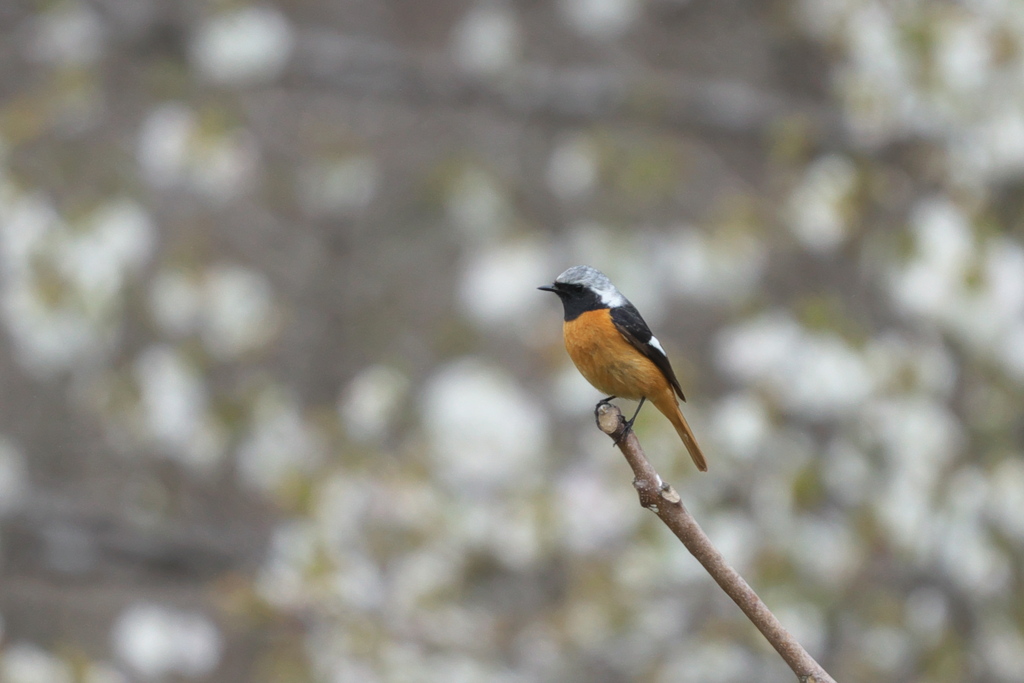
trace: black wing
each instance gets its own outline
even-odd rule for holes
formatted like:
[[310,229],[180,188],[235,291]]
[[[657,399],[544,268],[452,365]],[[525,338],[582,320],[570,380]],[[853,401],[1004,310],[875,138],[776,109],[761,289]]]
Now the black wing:
[[665,353],[637,309],[630,302],[611,309],[611,318],[616,327],[625,339],[658,367],[681,399],[686,400],[675,374]]

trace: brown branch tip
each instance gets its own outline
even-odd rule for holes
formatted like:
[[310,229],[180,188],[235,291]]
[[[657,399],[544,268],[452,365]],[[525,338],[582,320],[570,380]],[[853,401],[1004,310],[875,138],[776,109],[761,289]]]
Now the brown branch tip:
[[802,683],[836,683],[833,679],[786,629],[742,577],[725,560],[686,508],[675,489],[663,481],[647,458],[633,430],[623,435],[625,420],[616,406],[602,402],[595,409],[595,419],[600,430],[611,437],[623,454],[634,473],[634,486],[638,492],[641,505],[655,513],[677,537],[771,644]]

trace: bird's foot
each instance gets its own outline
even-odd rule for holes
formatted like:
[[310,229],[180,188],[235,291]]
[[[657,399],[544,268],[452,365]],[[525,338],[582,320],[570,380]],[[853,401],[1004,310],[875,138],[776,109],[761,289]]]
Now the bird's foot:
[[633,431],[633,423],[636,422],[637,417],[634,415],[632,420],[627,420],[626,425],[621,432],[618,432],[618,436],[614,438],[616,439],[611,443],[611,447],[614,447],[622,442],[626,435]]
[[618,446],[625,437],[632,431],[633,425],[638,416],[641,409],[646,400],[646,397],[642,397],[635,413],[629,420],[625,421],[625,426],[613,443],[613,447]]

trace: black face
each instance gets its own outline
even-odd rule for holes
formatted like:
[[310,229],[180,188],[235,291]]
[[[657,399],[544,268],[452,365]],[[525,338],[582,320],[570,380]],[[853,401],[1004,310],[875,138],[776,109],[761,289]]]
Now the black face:
[[588,311],[609,308],[593,290],[582,285],[556,282],[552,285],[539,287],[538,289],[554,292],[562,301],[564,309],[564,318],[566,322],[573,320],[583,313]]

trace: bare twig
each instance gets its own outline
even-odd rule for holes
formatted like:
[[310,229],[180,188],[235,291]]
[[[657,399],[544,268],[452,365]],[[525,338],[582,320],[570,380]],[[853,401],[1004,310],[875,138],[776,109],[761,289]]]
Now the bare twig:
[[[729,565],[682,503],[679,495],[673,487],[663,481],[646,457],[633,431],[619,440],[618,445],[635,475],[633,483],[638,492],[641,505],[654,512],[679,539],[773,646],[802,683],[835,683],[834,679],[822,668],[785,628],[741,576]],[[612,404],[600,404],[595,412],[598,427],[613,439],[619,439],[626,423],[619,409]]]
[[291,86],[430,104],[450,106],[480,105],[521,118],[531,117],[576,124],[613,121],[643,123],[646,127],[699,128],[718,133],[762,135],[782,118],[798,114],[822,131],[822,139],[843,139],[845,133],[835,109],[781,90],[753,86],[736,81],[693,78],[650,68],[634,67],[628,70],[605,66],[571,67],[529,62],[519,63],[500,75],[485,76],[468,73],[446,54],[411,51],[393,43],[319,29],[307,29],[300,34],[289,80]]

